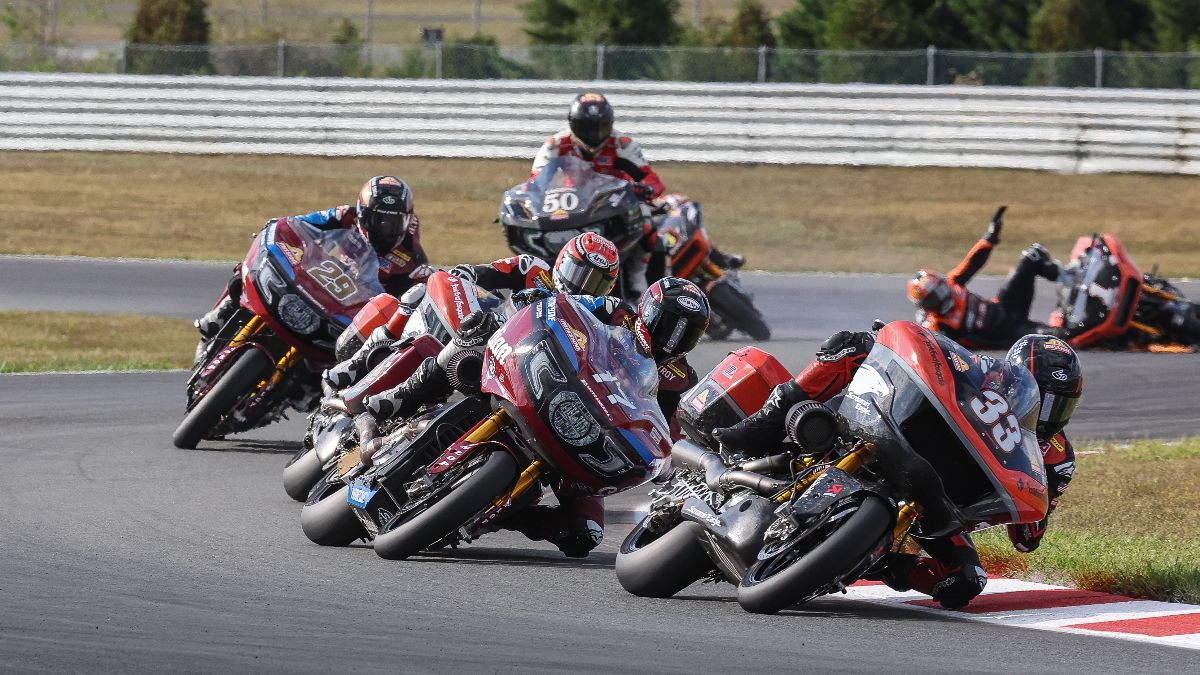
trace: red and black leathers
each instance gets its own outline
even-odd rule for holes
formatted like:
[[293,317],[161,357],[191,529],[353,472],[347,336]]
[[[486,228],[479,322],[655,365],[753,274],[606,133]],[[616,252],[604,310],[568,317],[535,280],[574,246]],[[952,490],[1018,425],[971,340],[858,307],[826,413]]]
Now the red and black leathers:
[[638,144],[629,136],[616,130],[601,145],[593,157],[584,157],[573,143],[570,130],[565,130],[549,138],[539,150],[534,160],[531,171],[531,179],[553,158],[570,155],[591,162],[595,171],[631,181],[642,185],[649,189],[638,195],[643,201],[658,197],[665,191],[665,186],[647,162]]
[[[776,387],[763,409],[733,427],[715,431],[723,446],[735,451],[759,454],[778,445],[785,435],[784,418],[791,407],[806,400],[827,401],[846,387],[874,344],[872,333],[843,331],[833,335],[823,344],[814,360],[792,380]],[[933,539],[917,538],[918,542],[933,558],[898,557],[880,577],[898,590],[914,589],[930,595],[948,608],[963,607],[984,588],[986,578],[970,538],[963,534]],[[1049,439],[1039,439],[1046,469],[1051,511],[1065,491],[1074,471],[1074,451],[1064,433],[1060,432]],[[1047,520],[1035,525],[1009,525],[1009,537],[1018,551],[1028,552],[1036,548],[1046,528]]]
[[995,245],[984,237],[974,245],[960,264],[948,273],[945,280],[950,290],[952,301],[950,309],[945,311],[929,311],[917,309],[917,322],[928,329],[941,332],[968,348],[979,349],[1006,349],[1023,335],[1048,331],[1048,325],[1029,320],[1028,316],[1033,299],[1035,278],[1040,275],[1053,279],[1057,276],[1056,269],[1048,264],[1048,254],[1037,244],[1024,252],[996,295],[990,300],[969,291],[965,286],[986,263]]

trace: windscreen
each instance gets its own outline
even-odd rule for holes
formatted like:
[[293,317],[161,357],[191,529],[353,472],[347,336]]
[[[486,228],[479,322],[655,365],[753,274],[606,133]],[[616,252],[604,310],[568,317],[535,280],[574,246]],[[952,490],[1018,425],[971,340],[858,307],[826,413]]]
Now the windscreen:
[[1068,297],[1063,307],[1065,324],[1072,326],[1089,326],[1098,323],[1115,307],[1121,277],[1118,269],[1100,247],[1092,246],[1077,261],[1077,267],[1066,271],[1072,278]]
[[[375,251],[355,229],[342,228],[325,231],[295,219],[289,219],[283,226],[288,228],[288,232],[278,231],[278,224],[271,229],[266,239],[268,248],[285,269],[291,270],[298,285],[315,301],[332,314],[340,313],[342,308],[360,306],[385,290],[379,280],[379,261]],[[292,238],[294,243],[285,240]]]
[[657,401],[657,392],[659,381],[657,366],[653,360],[640,354],[635,345],[632,333],[625,328],[605,325],[589,312],[582,310],[577,313],[584,319],[590,338],[606,348],[594,348],[587,350],[588,362],[595,376],[601,378],[623,413],[632,421],[645,421],[657,428],[664,438],[669,438],[669,428]]
[[[596,172],[590,163],[569,155],[552,159],[527,186],[531,210],[535,216],[553,218],[559,214],[564,218],[571,212],[588,209],[599,192],[612,190],[624,185],[625,181],[609,175]],[[617,191],[614,206],[623,199],[624,194]]]

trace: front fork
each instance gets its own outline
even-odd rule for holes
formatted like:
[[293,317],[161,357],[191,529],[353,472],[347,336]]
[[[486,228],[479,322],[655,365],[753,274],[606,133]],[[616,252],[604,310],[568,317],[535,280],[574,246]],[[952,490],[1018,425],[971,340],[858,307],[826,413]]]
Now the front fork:
[[[535,458],[521,473],[510,490],[496,498],[478,520],[473,530],[478,531],[479,527],[489,522],[519,499],[530,489],[537,485],[545,464],[541,459]],[[473,428],[455,445],[466,444],[476,445],[488,442],[509,426],[510,419],[506,410],[501,408]]]

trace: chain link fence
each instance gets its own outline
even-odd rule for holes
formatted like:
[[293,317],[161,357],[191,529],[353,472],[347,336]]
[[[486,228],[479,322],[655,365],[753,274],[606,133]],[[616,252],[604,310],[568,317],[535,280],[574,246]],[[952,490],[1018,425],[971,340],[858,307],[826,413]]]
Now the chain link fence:
[[72,46],[0,45],[0,71],[224,75],[368,77],[466,79],[625,80],[724,82],[921,84],[1200,89],[1200,53],[1115,52],[1100,50],[1045,53],[1004,53],[938,49],[837,51],[755,48],[588,46],[534,46],[508,47],[442,43],[415,46],[383,45],[289,44],[284,42],[259,45],[169,46],[114,43]]

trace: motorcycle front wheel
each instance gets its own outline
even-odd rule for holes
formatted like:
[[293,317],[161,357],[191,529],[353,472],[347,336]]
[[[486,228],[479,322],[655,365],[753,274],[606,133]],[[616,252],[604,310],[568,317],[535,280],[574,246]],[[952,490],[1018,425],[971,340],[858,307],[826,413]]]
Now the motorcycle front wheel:
[[387,559],[403,559],[429,547],[464,524],[468,519],[480,512],[508,490],[517,477],[517,463],[507,451],[492,451],[488,458],[434,503],[414,514],[385,533],[381,533],[374,539],[374,550],[381,557]]
[[742,608],[751,613],[773,614],[794,604],[812,599],[821,589],[850,571],[866,557],[892,528],[893,516],[887,504],[879,497],[868,495],[851,515],[843,520],[816,545],[801,555],[792,556],[786,551],[756,562],[748,569],[739,586],[737,597]]
[[240,353],[204,398],[187,413],[173,434],[173,443],[179,449],[194,449],[203,438],[220,422],[221,418],[230,412],[242,397],[246,395],[274,364],[260,349],[247,348]]
[[683,521],[661,535],[656,535],[646,528],[645,517],[624,540],[616,557],[615,570],[619,582],[626,591],[638,597],[665,598],[673,596],[714,569],[713,564],[699,540],[704,531],[699,524],[689,521]]
[[754,306],[751,298],[739,287],[731,283],[716,283],[709,293],[712,308],[730,328],[745,332],[757,341],[770,341],[771,332],[761,312]]

